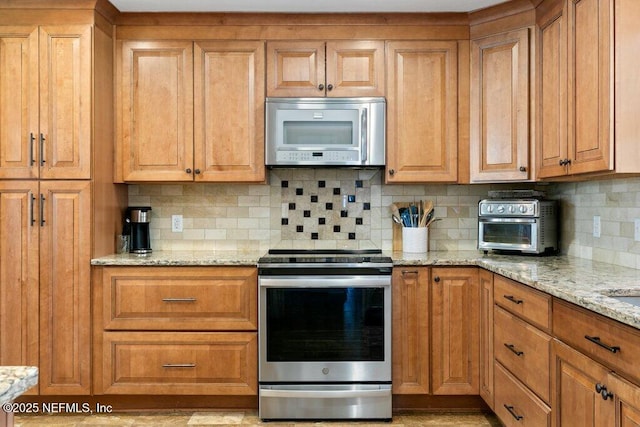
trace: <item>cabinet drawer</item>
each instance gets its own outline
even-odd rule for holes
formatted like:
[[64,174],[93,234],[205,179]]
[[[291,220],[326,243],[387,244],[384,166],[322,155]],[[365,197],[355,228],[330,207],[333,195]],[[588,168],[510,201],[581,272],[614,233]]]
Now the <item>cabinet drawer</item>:
[[494,283],[494,299],[496,303],[504,308],[545,331],[549,332],[551,329],[551,296],[524,285],[495,274]]
[[257,395],[257,333],[229,333],[105,332],[103,336],[103,390],[95,390],[99,394],[180,394],[203,395],[207,394],[250,395]]
[[550,347],[551,337],[497,306],[495,306],[494,315],[495,326],[494,331],[494,357],[515,376],[526,385],[544,401],[550,403]]
[[554,335],[560,340],[590,356],[617,372],[631,377],[640,382],[640,331],[566,302],[554,300]]
[[550,426],[551,420],[551,411],[549,407],[524,386],[514,377],[503,368],[497,361],[495,364],[495,413],[506,426],[524,426],[537,427]]
[[255,331],[257,327],[257,269],[250,267],[168,267],[164,268],[146,267],[119,267],[103,269],[103,314],[104,330],[240,330]]

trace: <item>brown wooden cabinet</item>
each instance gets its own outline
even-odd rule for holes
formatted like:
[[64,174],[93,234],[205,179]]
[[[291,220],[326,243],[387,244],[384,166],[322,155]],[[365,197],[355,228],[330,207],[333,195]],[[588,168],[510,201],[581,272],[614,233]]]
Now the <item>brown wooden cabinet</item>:
[[384,41],[349,40],[347,41],[275,41],[267,43],[267,96],[280,97],[325,97],[384,96]]
[[94,307],[94,394],[257,395],[257,269],[253,267],[94,267]]
[[493,342],[494,338],[494,296],[493,273],[483,269],[480,269],[478,274],[480,291],[480,351],[479,355],[480,383],[480,395],[490,408],[494,409],[494,346]]
[[113,253],[115,229],[121,229],[121,208],[126,202],[123,191],[113,186],[113,25],[99,11],[79,5],[59,10],[44,2],[21,9],[19,4],[3,4],[0,16],[0,83],[3,107],[0,111],[0,189],[2,200],[0,224],[2,228],[0,296],[2,314],[0,318],[0,364],[39,366],[39,385],[30,392],[46,395],[90,395],[91,384],[90,295],[90,257]]
[[392,370],[393,394],[426,394],[430,393],[429,384],[429,267],[394,267],[392,281],[392,353],[393,368]]
[[44,26],[0,26],[0,41],[3,52],[0,62],[0,81],[3,107],[0,112],[0,149],[2,153],[0,164],[0,178],[83,179],[91,179],[91,159],[92,117],[91,113],[92,73],[92,27],[88,25],[48,25]]
[[456,182],[458,175],[457,163],[458,157],[458,48],[457,42],[441,41],[389,41],[386,46],[387,110],[387,166],[385,179],[387,183],[426,182]]
[[608,370],[603,366],[557,340],[554,340],[552,348],[552,390],[554,397],[554,409],[553,426],[598,427],[615,425],[615,409],[613,399],[604,400],[601,395],[602,387],[608,388],[612,387],[607,383]]
[[639,171],[640,158],[635,137],[640,129],[636,114],[640,92],[640,84],[636,79],[638,64],[637,52],[640,45],[636,36],[640,5],[632,0],[613,1],[605,0],[546,0],[537,8],[540,46],[538,57],[540,68],[540,116],[537,149],[538,178],[550,178],[584,174],[635,173]]
[[446,268],[437,267],[431,269],[431,385],[432,393],[438,395],[460,395],[464,394],[479,395],[479,347],[480,325],[480,293],[477,268],[456,267]]
[[151,181],[238,181],[261,182],[265,180],[264,154],[264,42],[252,41],[138,41],[126,40],[117,42],[118,86],[117,155],[116,172],[119,180],[126,182]]
[[470,158],[470,178],[472,182],[493,181],[524,181],[530,179],[529,155],[530,145],[530,116],[529,112],[530,94],[530,28],[524,28],[471,41]]
[[0,365],[18,365],[37,366],[39,358],[38,352],[39,290],[38,266],[39,262],[37,207],[35,200],[38,194],[38,181],[0,181],[0,314]]
[[39,385],[41,394],[89,394],[91,373],[90,354],[91,341],[90,322],[90,286],[91,230],[91,183],[87,181],[41,181],[40,186],[39,217],[40,241],[40,350]]

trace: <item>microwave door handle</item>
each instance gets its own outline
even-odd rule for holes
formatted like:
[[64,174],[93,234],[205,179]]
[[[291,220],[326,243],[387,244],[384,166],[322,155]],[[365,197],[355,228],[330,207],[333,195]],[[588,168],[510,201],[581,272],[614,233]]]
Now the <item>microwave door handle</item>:
[[368,153],[368,136],[367,115],[368,111],[366,107],[361,110],[360,126],[361,148],[361,160],[366,162]]

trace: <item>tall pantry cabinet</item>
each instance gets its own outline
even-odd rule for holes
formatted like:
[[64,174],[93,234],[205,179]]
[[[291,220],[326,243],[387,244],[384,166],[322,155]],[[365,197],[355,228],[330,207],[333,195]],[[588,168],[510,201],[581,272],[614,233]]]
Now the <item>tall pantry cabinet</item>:
[[[95,1],[74,2],[76,9],[44,9],[36,3],[30,10],[17,9],[15,4],[0,3],[0,151],[0,313],[0,365],[34,365],[39,367],[39,390],[31,391],[49,395],[90,394],[90,257],[113,252],[115,234],[120,222],[120,210],[125,203],[124,193],[112,184],[113,102],[112,26],[106,16],[112,16],[112,7]],[[69,7],[64,1],[52,7]]]

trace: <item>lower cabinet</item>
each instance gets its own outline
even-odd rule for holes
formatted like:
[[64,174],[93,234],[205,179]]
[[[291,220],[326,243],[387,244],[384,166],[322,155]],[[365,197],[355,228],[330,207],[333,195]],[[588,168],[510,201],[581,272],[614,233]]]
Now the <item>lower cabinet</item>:
[[493,291],[494,287],[493,278],[493,273],[482,269],[479,272],[480,300],[480,352],[479,356],[480,372],[480,395],[487,405],[494,410],[494,353],[493,348],[494,326],[494,296]]
[[93,269],[94,288],[94,395],[257,395],[257,269],[253,267],[97,267]]
[[495,412],[498,416],[505,426],[521,426],[542,427],[551,425],[551,409],[500,364],[496,362],[495,367]]
[[431,363],[432,393],[438,395],[479,395],[479,319],[480,307],[479,303],[480,295],[478,277],[478,268],[453,267],[449,268],[431,268]]
[[405,266],[394,268],[393,279],[393,394],[479,395],[479,293],[477,268],[455,267],[434,268]]
[[102,394],[177,394],[204,395],[208,394],[251,395],[257,394],[257,337],[256,333],[224,332],[183,332],[179,333],[163,332],[105,332],[103,336]]

